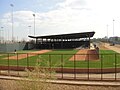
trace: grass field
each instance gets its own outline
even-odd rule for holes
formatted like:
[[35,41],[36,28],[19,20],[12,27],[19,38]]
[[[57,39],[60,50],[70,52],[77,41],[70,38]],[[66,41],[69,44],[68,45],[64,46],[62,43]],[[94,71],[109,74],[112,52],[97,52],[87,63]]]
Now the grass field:
[[[6,67],[9,63],[10,66],[20,65],[18,66],[27,66],[27,65],[31,66],[35,66],[38,61],[40,62],[41,66],[46,67],[59,67],[63,66],[65,68],[73,68],[75,66],[77,68],[102,68],[100,67],[105,68],[114,68],[115,66],[115,62],[117,67],[120,67],[120,54],[114,54],[117,53],[111,50],[100,50],[100,56],[99,54],[100,59],[95,61],[91,60],[92,61],[69,61],[69,59],[79,50],[53,50],[53,51],[43,54],[35,56],[29,57],[24,59],[18,60],[14,60],[2,59],[8,56],[8,54],[0,54],[0,65],[6,65]],[[26,51],[18,51],[19,54],[32,52],[28,50]],[[9,56],[13,56],[16,54],[9,54]]]

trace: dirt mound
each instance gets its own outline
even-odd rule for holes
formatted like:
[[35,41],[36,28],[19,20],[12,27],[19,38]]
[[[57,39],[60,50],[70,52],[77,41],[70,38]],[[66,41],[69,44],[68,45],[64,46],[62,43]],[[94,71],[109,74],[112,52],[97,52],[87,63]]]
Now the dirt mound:
[[95,50],[97,49],[85,49],[83,50],[79,50],[76,54],[72,56],[69,60],[72,61],[77,60],[75,61],[88,60],[98,60],[99,59],[99,55],[97,51]]

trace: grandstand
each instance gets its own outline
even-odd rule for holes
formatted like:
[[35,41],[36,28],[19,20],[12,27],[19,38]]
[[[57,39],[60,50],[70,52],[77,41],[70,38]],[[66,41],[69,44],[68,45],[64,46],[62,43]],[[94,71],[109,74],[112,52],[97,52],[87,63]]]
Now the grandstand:
[[40,36],[28,36],[31,38],[35,39],[36,43],[35,44],[35,48],[38,49],[72,49],[84,47],[85,48],[89,48],[90,46],[90,38],[94,36],[95,32],[85,32],[81,33],[77,33],[65,34],[54,35]]

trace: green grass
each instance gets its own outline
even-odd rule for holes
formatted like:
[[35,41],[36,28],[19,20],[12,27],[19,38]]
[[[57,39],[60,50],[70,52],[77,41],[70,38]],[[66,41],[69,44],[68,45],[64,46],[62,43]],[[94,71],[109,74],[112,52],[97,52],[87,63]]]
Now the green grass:
[[[24,59],[18,60],[18,63],[17,60],[9,60],[9,63],[12,67],[12,65],[16,65],[19,64],[19,66],[27,66],[27,65],[31,66],[35,66],[37,61],[39,61],[41,64],[41,66],[46,67],[59,67],[63,66],[65,68],[73,68],[75,64],[76,69],[77,68],[102,68],[100,67],[105,68],[115,68],[115,63],[116,61],[116,66],[119,67],[120,67],[120,54],[119,54],[111,50],[100,50],[100,56],[99,54],[100,59],[95,61],[96,60],[92,61],[94,60],[89,61],[85,60],[87,61],[69,61],[69,60],[72,56],[74,54],[79,50],[53,50],[53,51],[43,54],[35,56],[29,57]],[[0,53],[0,65],[8,65],[8,60],[3,59],[3,58],[8,56],[8,54],[5,54],[1,55]],[[24,51],[24,53],[30,52],[32,51]],[[11,56],[15,54],[9,54]],[[21,51],[19,53],[23,54],[21,52]],[[29,62],[29,64],[26,63]],[[116,53],[116,55],[114,54]]]
[[[56,51],[48,54],[52,54],[50,56],[51,60],[48,59],[50,58],[46,55],[41,55],[41,58],[43,62],[42,63],[43,66],[46,66],[46,64],[43,64],[49,62],[51,63],[51,66],[56,67],[61,67],[62,64],[64,66],[62,67],[69,68],[73,68],[75,64],[76,69],[77,68],[89,68],[87,67],[92,68],[102,68],[100,67],[105,68],[111,68],[115,67],[115,53],[117,53],[111,50],[100,50],[100,59],[95,61],[96,60],[87,61],[89,60],[84,61],[80,61],[76,60],[75,62],[73,61],[69,61],[70,57],[71,57],[73,56],[69,54],[75,54],[75,52],[73,49],[74,52],[68,52],[67,55],[65,50],[65,52],[59,51]],[[116,59],[117,67],[120,67],[119,62],[120,64],[120,55],[118,54],[116,54]],[[59,52],[59,54],[63,53],[62,57],[61,55],[54,55],[54,53],[58,53]],[[63,59],[63,62],[60,60]]]
[[[73,53],[74,54],[78,51],[76,50],[55,50],[51,52],[50,52],[40,55],[30,57],[23,59],[16,61],[18,60],[14,60],[2,59],[8,56],[8,54],[1,54],[0,59],[0,65],[8,65],[8,61],[10,65],[17,65],[18,62],[19,64],[19,66],[27,66],[28,65],[27,62],[29,62],[29,66],[35,66],[36,63],[38,59],[42,59],[43,63],[47,63],[43,61],[45,60],[48,61],[49,59],[49,54],[51,54],[50,57],[51,57],[51,61],[55,63],[52,64],[53,67],[53,64],[60,61],[60,57],[58,57],[62,54],[72,54],[70,55],[67,56],[72,56]],[[9,56],[14,56],[15,54],[14,53],[10,53]],[[19,55],[23,53],[23,51],[19,51]],[[24,54],[26,52],[27,53],[30,51],[25,51]],[[29,57],[29,54],[28,55]]]

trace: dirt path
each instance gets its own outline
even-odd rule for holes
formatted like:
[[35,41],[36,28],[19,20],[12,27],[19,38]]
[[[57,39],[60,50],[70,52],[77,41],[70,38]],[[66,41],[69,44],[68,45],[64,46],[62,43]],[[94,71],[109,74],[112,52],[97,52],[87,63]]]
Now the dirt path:
[[[18,60],[22,59],[33,56],[37,56],[35,55],[46,53],[52,51],[50,50],[41,50],[39,51],[31,52],[27,54],[28,53],[24,54],[19,54],[14,56],[10,56],[9,59],[15,60],[19,59]],[[8,59],[8,57],[7,57],[3,59]]]
[[100,43],[96,45],[100,48],[98,49],[105,50],[109,50],[109,47],[108,49],[106,45],[105,47],[105,43]]
[[[61,84],[53,83],[52,85],[52,83],[48,85],[44,85],[46,83],[42,84],[45,86],[43,87],[47,86],[48,87],[42,90],[120,90],[120,86],[113,86],[107,85],[109,86],[95,85],[83,84],[79,85],[75,84],[77,85],[71,84]],[[30,85],[33,85],[29,82],[22,81],[24,82],[22,82],[15,80],[0,79],[1,83],[0,81],[0,90],[23,90],[27,89],[24,87],[23,89],[23,84],[26,83],[24,84],[28,84],[29,87],[31,87],[26,90],[30,90],[32,86]],[[87,83],[86,81],[80,81],[81,83],[84,82],[82,83]],[[93,81],[89,82],[88,83],[95,83],[94,81]],[[107,82],[101,82],[99,83],[103,83],[103,84]],[[74,83],[76,81],[71,82],[73,81],[70,82]],[[36,84],[36,82],[31,82],[34,83]],[[39,90],[41,89],[37,89],[35,90]],[[108,81],[107,83],[109,83]]]
[[120,53],[120,45],[111,46],[107,43],[103,43],[103,47],[108,48],[106,49],[112,50],[118,53]]

